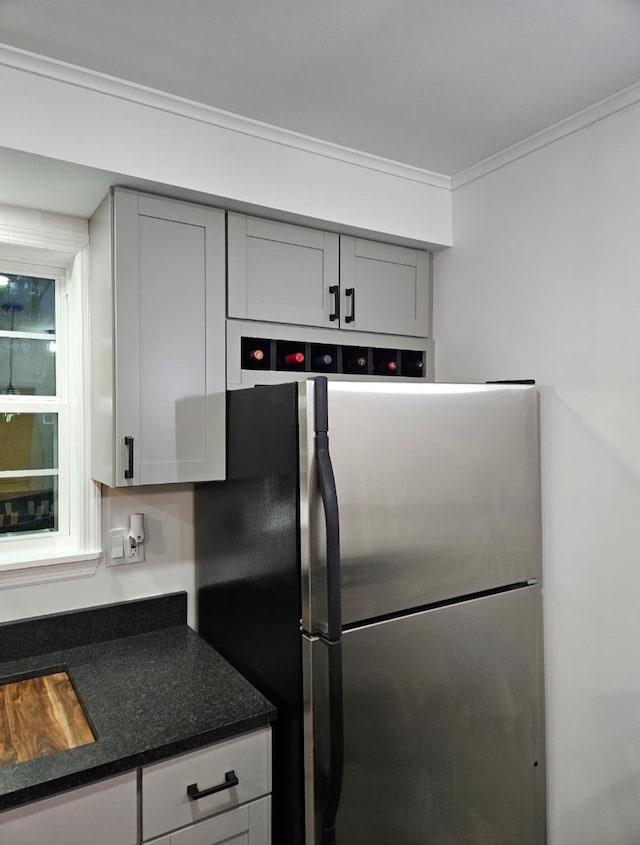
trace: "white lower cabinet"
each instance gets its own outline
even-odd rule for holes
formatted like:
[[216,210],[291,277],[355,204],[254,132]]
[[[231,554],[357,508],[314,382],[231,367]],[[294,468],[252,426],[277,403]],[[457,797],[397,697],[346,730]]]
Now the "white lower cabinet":
[[152,841],[147,845],[221,845],[270,845],[270,815],[270,798],[266,797],[259,800],[208,819]]
[[141,783],[141,817],[143,841],[172,845],[211,845],[218,842],[241,843],[245,845],[269,845],[271,776],[271,730],[266,728],[238,736],[143,768]]
[[140,773],[141,799],[139,803],[137,770],[0,813],[0,845],[137,845],[141,842],[154,845],[271,845],[271,730],[265,727],[143,768]]
[[135,771],[5,812],[0,815],[0,845],[88,845],[137,845],[137,774]]

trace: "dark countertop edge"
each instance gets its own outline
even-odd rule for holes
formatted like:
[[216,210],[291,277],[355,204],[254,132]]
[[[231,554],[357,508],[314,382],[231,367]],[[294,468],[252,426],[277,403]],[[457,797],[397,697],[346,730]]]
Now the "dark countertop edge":
[[277,712],[274,707],[272,710],[192,736],[135,754],[102,764],[93,768],[83,769],[54,780],[43,782],[0,796],[0,812],[12,808],[22,807],[32,802],[57,795],[72,789],[80,788],[113,776],[135,770],[139,767],[162,761],[199,748],[255,730],[269,726],[277,719]]

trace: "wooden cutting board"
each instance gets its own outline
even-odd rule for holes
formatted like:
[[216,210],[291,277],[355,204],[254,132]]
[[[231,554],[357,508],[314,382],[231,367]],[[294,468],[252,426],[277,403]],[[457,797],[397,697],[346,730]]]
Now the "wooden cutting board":
[[66,750],[96,741],[69,677],[65,671],[50,674],[0,685],[0,765],[23,762],[59,751]]

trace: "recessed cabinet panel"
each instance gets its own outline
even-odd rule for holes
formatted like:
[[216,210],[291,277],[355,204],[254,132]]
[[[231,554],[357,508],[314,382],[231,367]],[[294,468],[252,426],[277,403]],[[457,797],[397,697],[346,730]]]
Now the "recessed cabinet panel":
[[417,289],[417,273],[415,267],[372,260],[367,258],[356,258],[356,277],[359,281],[357,290],[358,298],[358,307],[355,322],[363,322],[370,327],[380,321],[380,310],[384,309],[386,316],[385,325],[396,325],[414,324],[416,319]]
[[230,317],[317,326],[332,325],[330,317],[335,303],[335,294],[330,293],[329,288],[338,284],[338,236],[320,231],[282,224],[241,215],[228,214],[228,313]]
[[[280,320],[284,314],[297,323],[310,319],[320,324],[324,318],[322,274],[323,270],[323,249],[305,247],[294,244],[285,244],[253,238],[247,241],[247,318]],[[315,285],[306,283],[308,279],[318,279],[320,284]]]
[[206,329],[203,305],[205,288],[205,228],[141,215],[139,221],[140,260],[139,265],[140,346],[144,353],[140,357],[140,402],[145,411],[140,418],[140,483],[145,484],[166,476],[179,480],[180,476],[201,474],[206,462]]

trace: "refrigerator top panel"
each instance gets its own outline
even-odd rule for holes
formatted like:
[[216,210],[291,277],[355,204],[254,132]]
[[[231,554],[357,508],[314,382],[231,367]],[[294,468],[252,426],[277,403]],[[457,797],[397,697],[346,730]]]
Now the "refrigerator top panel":
[[[422,385],[328,382],[329,447],[338,498],[341,562],[342,622],[347,625],[541,577],[540,485],[537,389],[531,387],[491,385]],[[300,390],[301,546],[303,597],[303,628],[311,632],[326,632],[326,580],[323,509],[317,490],[314,450],[314,381],[310,381]]]

